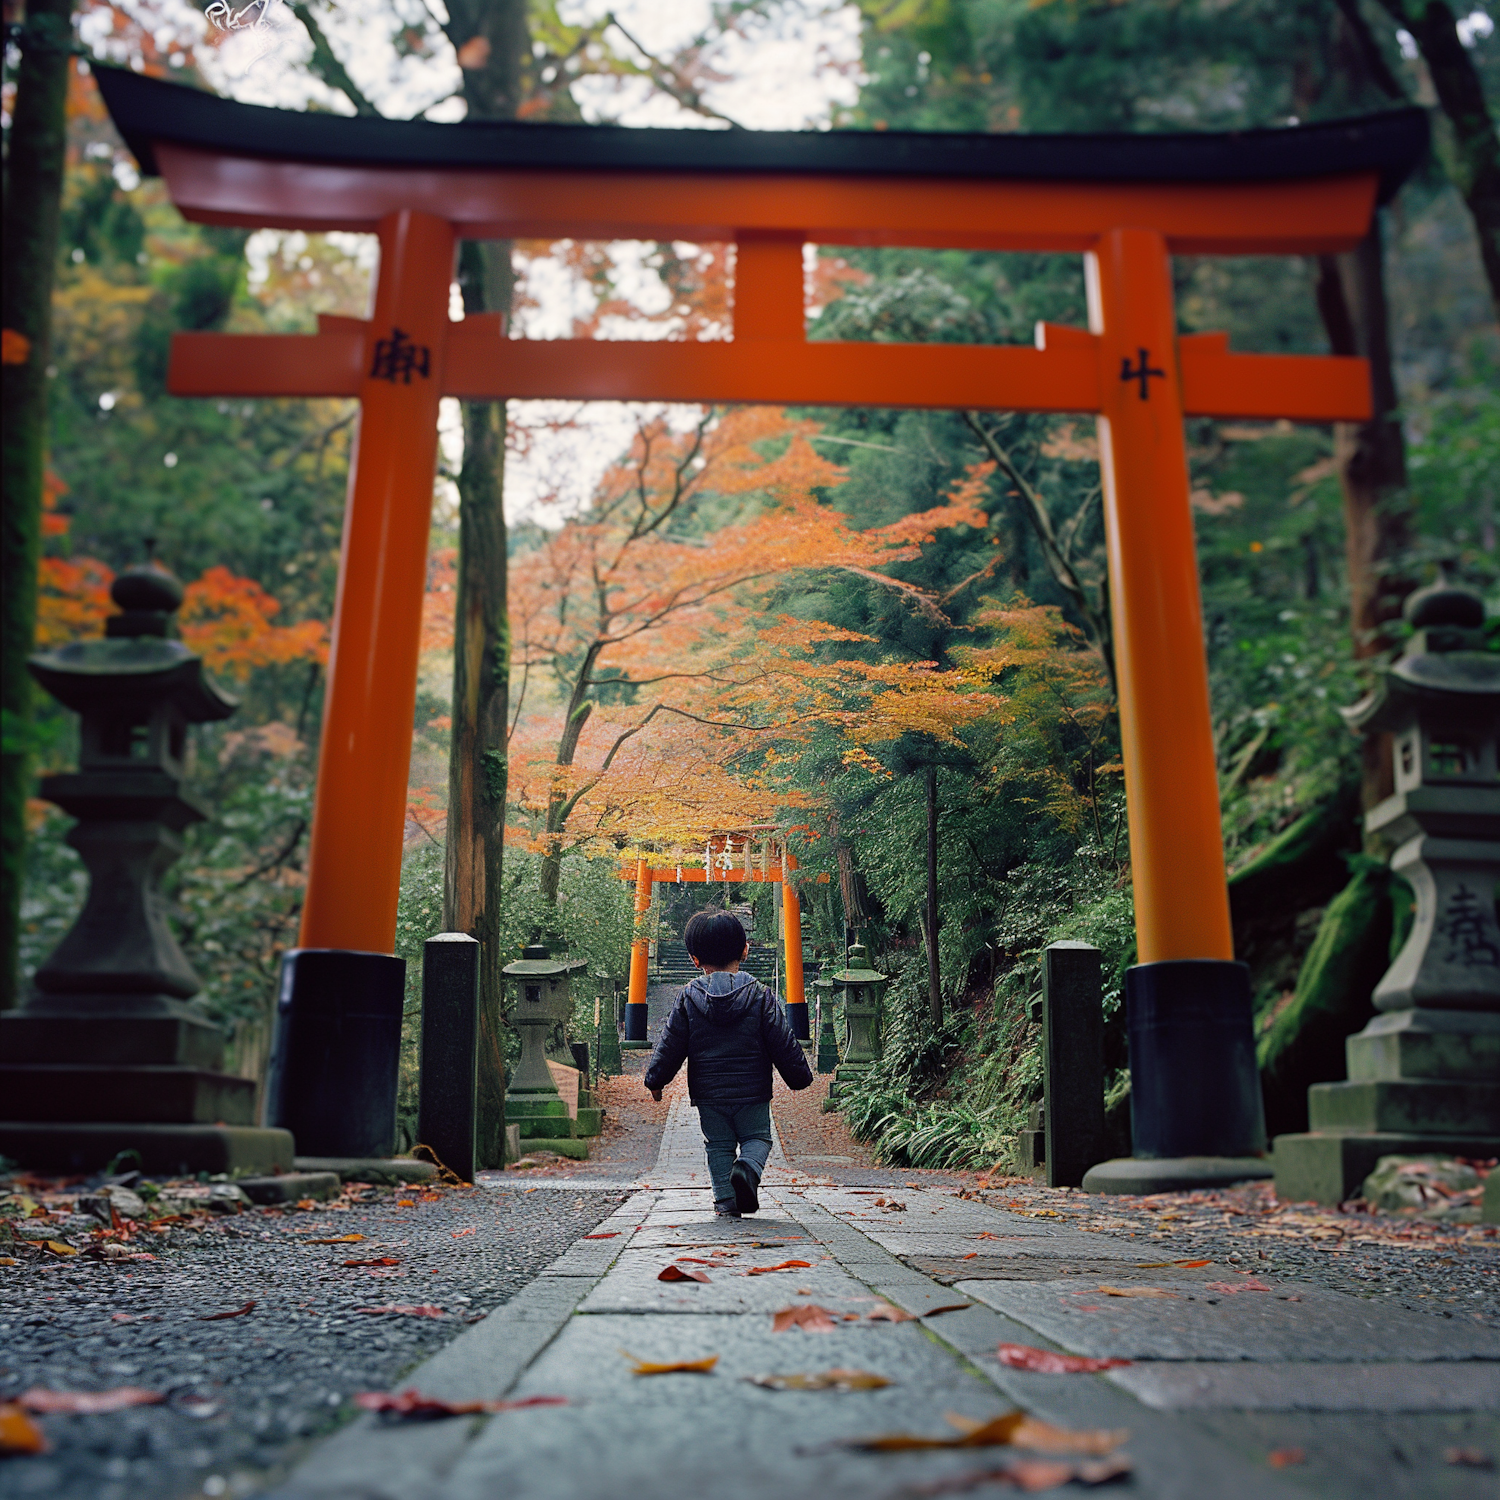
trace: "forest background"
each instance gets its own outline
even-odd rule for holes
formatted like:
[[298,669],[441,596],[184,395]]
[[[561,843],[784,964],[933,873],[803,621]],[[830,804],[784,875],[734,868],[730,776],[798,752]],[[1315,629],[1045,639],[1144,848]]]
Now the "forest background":
[[[1361,1027],[1410,905],[1357,821],[1380,787],[1380,746],[1362,746],[1338,717],[1401,638],[1400,599],[1443,569],[1496,604],[1500,346],[1481,245],[1494,246],[1497,164],[1445,108],[1441,11],[1480,94],[1492,149],[1500,60],[1492,3],[1460,8],[1367,0],[864,0],[859,6],[776,0],[631,9],[502,0],[273,3],[206,16],[176,0],[88,1],[77,10],[54,325],[38,643],[98,633],[113,572],[142,560],[145,537],[189,585],[181,634],[243,698],[235,718],[201,731],[194,776],[215,810],[170,878],[174,920],[247,1076],[263,1069],[275,966],[298,921],[353,403],[177,400],[164,392],[166,346],[175,329],[311,331],[317,313],[365,314],[376,250],[368,237],[209,229],[184,223],[112,133],[87,69],[92,56],[259,102],[351,112],[691,125],[1008,131],[1220,129],[1316,120],[1417,102],[1433,112],[1437,150],[1383,214],[1379,240],[1348,258],[1179,259],[1174,267],[1182,332],[1225,329],[1240,350],[1369,353],[1389,378],[1380,418],[1366,430],[1194,420],[1188,436],[1238,954],[1250,961],[1271,1129],[1301,1128],[1307,1083],[1342,1076],[1342,1037]],[[822,883],[802,888],[810,957],[837,964],[855,928],[890,975],[883,1063],[849,1110],[890,1159],[928,1166],[1003,1158],[1040,1084],[1037,1027],[1028,1010],[1042,946],[1069,937],[1103,949],[1113,1131],[1126,1150],[1128,1083],[1119,996],[1134,937],[1106,602],[1097,453],[1090,423],[1038,415],[864,410],[700,410],[445,403],[398,934],[415,1012],[421,942],[451,925],[487,936],[489,1004],[501,1005],[495,970],[539,927],[621,975],[632,923],[618,861],[642,845],[690,859],[706,827],[774,826]],[[1034,321],[1085,322],[1077,257],[817,247],[807,258],[810,338],[1027,343]],[[454,308],[502,307],[525,336],[726,338],[733,256],[725,246],[563,243],[467,249]],[[32,802],[21,937],[23,977],[46,955],[76,914],[85,880],[57,810]],[[36,700],[29,746],[42,772],[73,762],[72,716]],[[768,889],[757,896],[760,935],[775,931]]]

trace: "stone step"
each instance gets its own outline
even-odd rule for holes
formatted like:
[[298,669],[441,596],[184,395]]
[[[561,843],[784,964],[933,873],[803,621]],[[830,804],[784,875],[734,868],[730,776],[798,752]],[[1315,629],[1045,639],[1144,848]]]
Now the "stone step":
[[1309,1122],[1312,1132],[1327,1130],[1440,1134],[1500,1135],[1500,1083],[1478,1083],[1463,1081],[1369,1080],[1315,1085],[1309,1089]]
[[9,1119],[43,1122],[127,1122],[253,1126],[256,1084],[250,1080],[197,1068],[166,1065],[13,1064],[0,1064],[0,1105]]

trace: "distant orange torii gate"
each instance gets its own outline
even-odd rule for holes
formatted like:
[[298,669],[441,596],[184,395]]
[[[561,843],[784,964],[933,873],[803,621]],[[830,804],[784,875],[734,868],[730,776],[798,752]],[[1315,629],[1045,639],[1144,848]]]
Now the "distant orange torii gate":
[[[773,858],[772,847],[778,840],[762,838],[759,862],[752,855],[752,836],[747,833],[710,835],[704,844],[702,867],[678,862],[656,867],[648,857],[620,870],[619,878],[635,882],[635,931],[632,948],[625,1022],[626,1046],[642,1047],[647,1041],[647,1001],[649,938],[641,929],[657,883],[775,883],[781,886],[785,971],[784,998],[795,1035],[806,1041],[810,1036],[802,963],[801,910],[794,877],[799,865],[796,856],[782,845]],[[824,872],[812,877],[814,883],[827,883],[830,877]]]
[[[177,334],[168,387],[181,396],[358,396],[363,408],[344,530],[301,945],[375,955],[392,952],[440,398],[543,398],[830,404],[1080,412],[1098,419],[1139,962],[1127,977],[1137,1154],[1233,1156],[1261,1150],[1264,1143],[1244,969],[1233,960],[1183,417],[1361,420],[1371,413],[1368,371],[1362,359],[1230,353],[1224,334],[1178,336],[1169,257],[1347,252],[1427,148],[1426,118],[1418,109],[1291,129],[1231,133],[1065,136],[652,130],[483,122],[449,125],[270,111],[101,66],[94,71],[113,119],[146,174],[161,174],[179,211],[199,223],[378,233],[381,263],[371,319],[322,318],[315,336]],[[496,315],[449,321],[455,240],[466,237],[732,241],[736,247],[733,341],[660,343],[508,340]],[[1081,253],[1085,259],[1089,328],[1038,327],[1036,348],[806,341],[802,251],[806,244],[930,246]]]

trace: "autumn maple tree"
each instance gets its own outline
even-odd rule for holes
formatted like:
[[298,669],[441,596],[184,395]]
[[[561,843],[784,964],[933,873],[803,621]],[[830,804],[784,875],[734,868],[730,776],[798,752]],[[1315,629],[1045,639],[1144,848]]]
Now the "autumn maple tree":
[[943,527],[987,525],[970,485],[959,485],[943,506],[862,532],[822,498],[841,483],[844,470],[813,450],[816,425],[774,407],[703,413],[688,429],[674,431],[662,417],[642,423],[628,454],[604,476],[590,509],[548,534],[511,575],[517,718],[511,729],[515,799],[532,818],[544,896],[554,900],[564,850],[690,843],[704,830],[761,823],[787,802],[786,788],[765,769],[797,739],[832,726],[847,738],[850,750],[916,730],[942,738],[993,707],[993,698],[973,696],[958,676],[934,673],[930,663],[867,660],[854,649],[871,644],[859,633],[770,611],[768,597],[798,575],[840,569],[898,593],[916,608],[937,610],[939,603],[891,572]]

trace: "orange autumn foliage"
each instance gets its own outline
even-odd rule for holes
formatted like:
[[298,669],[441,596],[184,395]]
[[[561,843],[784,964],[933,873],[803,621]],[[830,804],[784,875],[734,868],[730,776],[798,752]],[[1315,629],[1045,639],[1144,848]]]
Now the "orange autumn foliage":
[[243,680],[252,668],[303,660],[327,663],[328,635],[326,623],[311,619],[289,626],[275,626],[270,620],[281,610],[281,603],[251,579],[240,577],[221,565],[210,568],[187,588],[179,619],[180,637],[188,647],[202,656],[210,670]]
[[[254,581],[216,565],[187,586],[177,621],[183,643],[202,656],[210,670],[242,681],[254,667],[304,660],[327,662],[327,625],[313,619],[283,627],[272,621],[281,603]],[[104,634],[104,621],[116,610],[108,594],[115,575],[108,566],[94,558],[67,559],[45,556],[39,563],[36,644],[44,648]]]
[[950,742],[961,726],[996,711],[996,698],[954,673],[934,673],[930,663],[865,661],[848,649],[872,645],[863,635],[767,610],[771,592],[799,573],[842,569],[898,592],[916,608],[935,613],[940,602],[889,572],[946,527],[989,524],[977,502],[989,471],[970,472],[935,509],[862,532],[818,497],[841,484],[845,471],[813,450],[814,423],[792,421],[779,409],[746,407],[677,434],[658,423],[643,426],[630,453],[603,479],[591,510],[554,533],[511,570],[518,715],[536,678],[555,685],[564,699],[521,719],[510,749],[514,795],[537,822],[532,846],[551,853],[585,844],[619,850],[622,840],[689,841],[702,829],[762,823],[799,798],[765,771],[785,744],[830,728],[843,732],[852,749],[917,731]]

